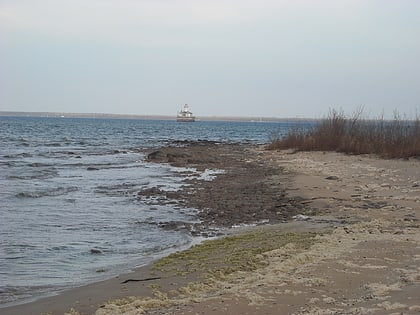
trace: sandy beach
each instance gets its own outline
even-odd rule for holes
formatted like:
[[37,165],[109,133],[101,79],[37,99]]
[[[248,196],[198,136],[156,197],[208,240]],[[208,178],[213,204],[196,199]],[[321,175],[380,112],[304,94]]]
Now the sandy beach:
[[207,236],[230,235],[225,239],[210,237],[211,241],[164,259],[161,263],[140,268],[131,273],[26,304],[0,309],[2,315],[21,314],[262,314],[420,314],[420,163],[419,159],[401,160],[385,160],[370,156],[352,156],[335,153],[313,152],[267,151],[263,146],[247,145],[223,145],[212,143],[196,143],[175,147],[171,147],[149,152],[149,161],[184,167],[195,167],[198,171],[212,170],[216,174],[213,180],[188,179],[183,190],[176,192],[167,192],[156,189],[138,192],[139,198],[158,198],[163,202],[175,199],[179,201],[178,205],[200,209],[198,216],[202,223],[186,225],[182,222],[162,223],[162,228],[187,229],[195,235]]

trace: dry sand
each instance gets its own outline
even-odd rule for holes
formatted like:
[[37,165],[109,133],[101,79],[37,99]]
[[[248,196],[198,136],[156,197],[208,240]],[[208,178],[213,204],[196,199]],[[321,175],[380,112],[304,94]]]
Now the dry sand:
[[[308,249],[302,251],[293,242],[262,254],[259,258],[267,264],[251,272],[238,271],[206,282],[187,284],[198,280],[196,275],[185,277],[175,275],[151,273],[149,269],[143,268],[131,274],[90,286],[73,290],[59,296],[8,309],[0,309],[0,314],[61,314],[72,307],[80,313],[101,315],[110,314],[376,314],[420,314],[420,160],[382,160],[367,156],[347,156],[342,154],[317,152],[303,153],[278,152],[255,149],[249,158],[256,162],[273,167],[285,168],[293,180],[285,189],[289,197],[303,197],[304,213],[296,215],[294,222],[271,225],[254,229],[276,229],[287,232],[318,231],[317,242]],[[284,175],[266,176],[265,182],[281,190],[285,188]],[[157,275],[163,277],[155,281],[120,283],[127,278],[139,279]],[[168,294],[169,289],[184,287],[183,294],[174,295]],[[105,303],[123,297],[127,297],[117,301]]]

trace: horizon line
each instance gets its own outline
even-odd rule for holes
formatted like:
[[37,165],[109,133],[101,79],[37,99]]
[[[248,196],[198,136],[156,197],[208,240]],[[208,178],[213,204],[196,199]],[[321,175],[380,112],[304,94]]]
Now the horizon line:
[[[109,118],[136,119],[161,120],[176,120],[176,116],[153,114],[142,115],[138,114],[122,114],[100,113],[79,113],[67,112],[25,111],[0,111],[0,116],[32,117],[80,118],[96,118],[100,119]],[[215,121],[219,120],[224,121],[228,120],[235,121],[276,121],[282,121],[289,120],[293,121],[300,120],[318,120],[318,118],[300,117],[299,116],[293,117],[257,116],[226,116],[206,115],[196,117],[198,121]]]

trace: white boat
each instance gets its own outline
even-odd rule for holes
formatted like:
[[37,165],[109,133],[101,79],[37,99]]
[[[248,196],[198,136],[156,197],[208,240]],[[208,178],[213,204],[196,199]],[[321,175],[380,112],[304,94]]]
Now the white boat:
[[180,122],[193,122],[195,121],[195,117],[191,111],[190,112],[188,104],[185,104],[183,108],[178,112],[177,117],[177,121]]

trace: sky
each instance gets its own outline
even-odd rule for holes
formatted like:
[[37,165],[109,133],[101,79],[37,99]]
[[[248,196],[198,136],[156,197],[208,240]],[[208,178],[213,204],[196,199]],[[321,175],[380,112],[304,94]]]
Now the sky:
[[402,116],[412,117],[420,113],[420,0],[134,0],[0,0],[0,111],[9,111],[99,113],[153,115],[174,115],[186,102],[197,116],[305,117],[318,118],[325,116],[332,109],[341,110],[350,115],[361,108],[368,117],[392,117],[396,111]]

